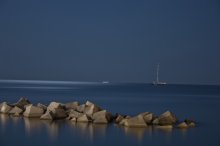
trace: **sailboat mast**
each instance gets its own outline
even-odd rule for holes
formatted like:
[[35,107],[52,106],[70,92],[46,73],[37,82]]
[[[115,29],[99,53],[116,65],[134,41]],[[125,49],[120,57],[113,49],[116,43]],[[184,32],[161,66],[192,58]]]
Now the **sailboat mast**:
[[157,69],[157,83],[159,83],[159,64],[158,62]]

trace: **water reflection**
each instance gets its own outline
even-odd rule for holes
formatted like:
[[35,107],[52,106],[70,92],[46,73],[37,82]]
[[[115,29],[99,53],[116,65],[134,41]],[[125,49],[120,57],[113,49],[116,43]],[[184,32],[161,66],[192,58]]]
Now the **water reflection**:
[[[115,130],[114,128],[117,128],[122,135],[124,133],[125,138],[126,137],[131,137],[135,139],[139,142],[141,142],[147,139],[153,139],[153,137],[157,136],[162,134],[168,141],[170,140],[173,132],[172,129],[166,129],[156,128],[152,126],[148,126],[147,128],[133,128],[125,127],[114,124],[95,124],[81,123],[77,123],[66,120],[51,121],[35,119],[35,118],[12,117],[11,117],[7,115],[1,114],[0,115],[0,126],[2,131],[5,132],[8,125],[13,124],[13,127],[22,127],[22,129],[24,125],[24,131],[29,137],[38,135],[43,136],[48,136],[50,140],[55,140],[60,136],[58,135],[64,132],[67,133],[70,137],[73,136],[78,136],[82,138],[83,139],[89,140],[91,143],[100,138],[102,139],[107,137],[108,130],[107,132],[108,127],[111,127],[110,131]],[[179,132],[181,132],[183,137],[188,132],[183,130]]]
[[86,139],[91,141],[89,142],[93,142],[94,138],[97,136],[105,137],[106,135],[106,130],[108,125],[104,124],[95,124],[81,123],[69,122],[69,124],[73,130],[71,131],[78,133],[82,138],[86,138]]
[[58,136],[59,130],[59,124],[56,123],[52,121],[47,120],[43,120],[32,118],[24,118],[25,130],[26,132],[29,136],[32,135],[39,133],[40,133],[46,129],[49,137],[52,139],[54,139]]

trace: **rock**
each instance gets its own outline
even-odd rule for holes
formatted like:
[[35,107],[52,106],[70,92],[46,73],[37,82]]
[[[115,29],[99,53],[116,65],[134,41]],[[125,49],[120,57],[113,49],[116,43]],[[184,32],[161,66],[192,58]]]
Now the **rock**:
[[155,118],[152,123],[154,125],[158,125],[159,123],[159,119],[157,118]]
[[6,114],[12,109],[12,106],[9,105],[5,102],[3,102],[1,106],[1,108],[0,112]]
[[113,117],[111,113],[107,112],[106,110],[102,110],[102,111],[97,112],[92,115],[93,123],[100,124],[106,124],[112,121]]
[[39,103],[38,102],[37,107],[38,107],[42,108],[45,112],[47,110],[47,106],[43,104]]
[[74,117],[70,120],[73,122],[77,122],[77,118]]
[[51,102],[47,108],[47,110],[50,110],[51,111],[58,108],[64,108],[64,107],[61,103],[55,102]]
[[196,125],[194,121],[189,119],[185,119],[184,121],[188,126],[189,127],[195,127]]
[[139,115],[128,119],[124,122],[124,126],[131,127],[144,127],[142,128],[147,127],[147,125],[145,121],[144,120],[143,116],[141,115]]
[[96,112],[101,111],[101,108],[94,104],[88,101],[87,100],[85,108],[83,112],[88,115],[91,116],[93,115],[91,114],[94,114]]
[[190,127],[195,127],[197,125],[193,122],[192,122],[187,125]]
[[169,111],[167,111],[158,117],[159,123],[157,124],[162,125],[171,125],[176,123],[177,121],[177,119],[174,114]]
[[65,104],[65,108],[69,110],[70,109],[76,110],[79,105],[79,102],[70,102]]
[[36,106],[31,105],[27,106],[24,113],[22,114],[26,117],[32,118],[32,117],[34,118],[37,117],[35,118],[40,117],[44,114],[44,110],[41,108]]
[[177,128],[188,128],[188,125],[184,122],[183,122],[179,124],[178,123]]
[[91,121],[89,117],[85,114],[83,114],[83,115],[78,118],[77,117],[77,122],[90,122]]
[[48,111],[40,117],[40,119],[45,120],[53,120],[55,116],[54,115],[52,111]]
[[9,114],[14,114],[12,115],[16,114],[19,115],[23,113],[24,110],[16,106],[12,108],[9,112]]
[[20,108],[21,109],[25,109],[25,106],[31,104],[29,100],[26,98],[22,98],[24,97],[20,98],[18,102],[12,105],[15,106],[16,106]]
[[82,114],[85,109],[85,104],[84,104],[77,106],[77,109],[76,109],[79,113],[80,111]]
[[144,119],[144,121],[148,124],[152,124],[153,120],[155,117],[153,114],[154,113],[147,112],[143,112],[145,113],[141,113],[138,115],[142,115]]
[[116,118],[115,119],[115,123],[119,123],[125,118],[121,115],[119,114],[115,116]]
[[73,110],[72,109],[69,113],[69,119],[76,118],[77,118],[83,115],[84,114]]
[[[53,114],[55,119],[62,119],[67,117],[67,115],[64,109],[60,108],[56,108],[51,111]],[[49,111],[48,109],[47,113]]]

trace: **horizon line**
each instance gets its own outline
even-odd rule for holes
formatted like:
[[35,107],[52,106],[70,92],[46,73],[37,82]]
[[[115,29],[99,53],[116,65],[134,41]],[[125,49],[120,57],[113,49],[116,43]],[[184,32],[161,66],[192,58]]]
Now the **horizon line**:
[[[13,82],[22,83],[39,83],[52,84],[56,83],[57,84],[101,84],[104,82],[102,81],[72,81],[68,80],[70,81],[64,80],[22,80],[18,79],[20,80],[6,79],[0,79],[0,83],[15,83]],[[163,86],[172,85],[208,85],[219,86],[220,84],[213,84],[197,83],[169,83],[166,85]],[[117,81],[119,82],[115,81],[108,81],[111,85],[111,83],[116,84],[126,84],[126,83],[130,84],[134,83],[132,84],[153,84],[150,82],[129,82]]]

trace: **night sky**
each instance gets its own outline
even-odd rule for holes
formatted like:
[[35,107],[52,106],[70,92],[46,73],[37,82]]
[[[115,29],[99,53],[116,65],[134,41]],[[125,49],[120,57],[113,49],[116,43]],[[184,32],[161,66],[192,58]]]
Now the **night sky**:
[[169,83],[204,84],[220,84],[220,0],[144,0],[80,0],[0,0],[0,79],[21,80],[49,80],[84,81],[101,81],[105,80],[115,82],[152,82],[155,78],[157,63],[160,63],[160,80]]

